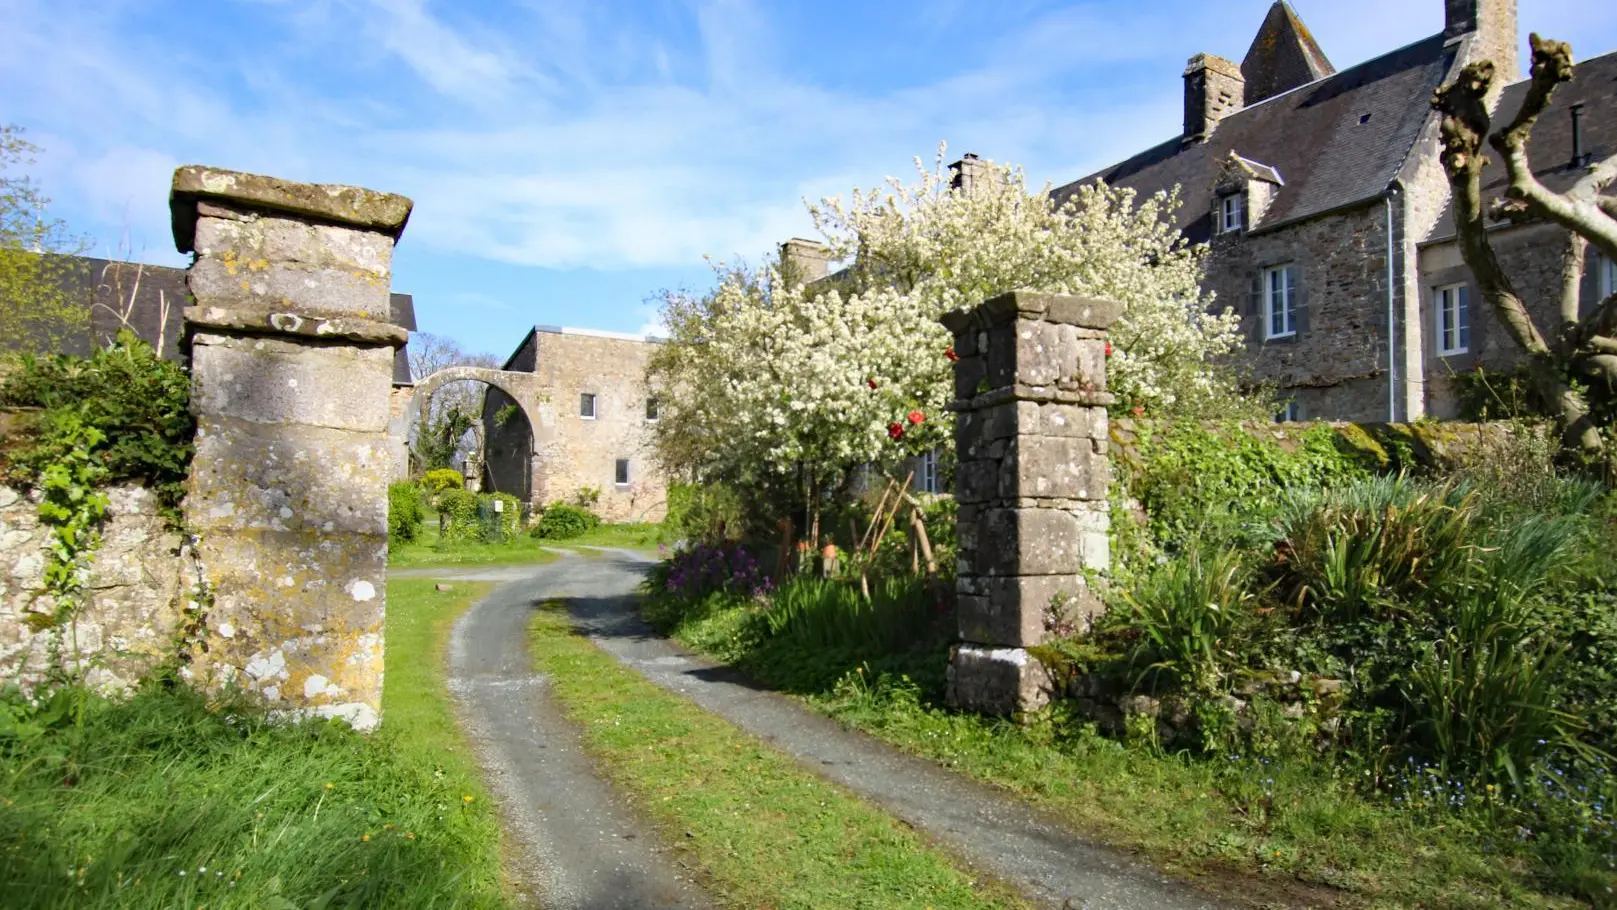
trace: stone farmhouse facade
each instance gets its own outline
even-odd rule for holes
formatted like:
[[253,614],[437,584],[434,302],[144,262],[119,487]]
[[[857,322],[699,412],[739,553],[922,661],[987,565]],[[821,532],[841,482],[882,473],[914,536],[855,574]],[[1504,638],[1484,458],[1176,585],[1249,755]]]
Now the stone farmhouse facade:
[[656,342],[636,335],[538,325],[527,334],[501,370],[484,399],[485,488],[510,493],[536,506],[596,495],[592,508],[607,522],[661,521],[667,511],[667,485],[653,458],[650,435],[658,418],[656,398],[646,388],[646,362]]
[[[1098,180],[1147,194],[1179,188],[1183,205],[1176,217],[1187,240],[1210,244],[1205,287],[1240,314],[1252,376],[1275,385],[1293,402],[1281,418],[1392,421],[1457,416],[1456,375],[1479,368],[1508,371],[1519,362],[1514,343],[1483,304],[1457,249],[1449,207],[1451,194],[1439,160],[1439,116],[1429,106],[1433,93],[1473,60],[1493,60],[1507,87],[1497,94],[1496,117],[1514,115],[1523,93],[1516,0],[1444,0],[1445,31],[1342,71],[1335,69],[1290,4],[1274,3],[1241,64],[1205,52],[1192,57],[1184,73],[1184,121],[1179,135],[1054,192],[1061,199]],[[1584,60],[1539,123],[1528,146],[1540,178],[1556,190],[1570,185],[1588,165],[1617,151],[1617,53]],[[1553,226],[1497,226],[1496,245],[1528,305],[1555,313],[1566,234]],[[1591,254],[1583,285],[1585,307],[1614,290],[1617,266]],[[1503,190],[1504,170],[1494,162],[1492,193]]]
[[[1183,128],[1169,140],[1052,192],[1061,201],[1099,180],[1146,195],[1178,189],[1182,205],[1174,217],[1188,242],[1209,244],[1205,288],[1240,315],[1250,378],[1277,387],[1289,404],[1277,419],[1331,419],[1372,422],[1456,417],[1460,406],[1457,376],[1479,369],[1509,372],[1521,359],[1515,344],[1482,301],[1457,249],[1447,180],[1439,160],[1439,116],[1431,108],[1432,93],[1474,60],[1493,60],[1505,87],[1496,94],[1495,119],[1512,117],[1524,94],[1516,0],[1444,0],[1444,31],[1338,72],[1288,2],[1274,2],[1241,63],[1203,52],[1191,57],[1184,74]],[[1552,189],[1566,189],[1595,162],[1617,152],[1617,52],[1580,62],[1572,82],[1561,87],[1533,132],[1529,148],[1539,178]],[[1555,226],[1493,224],[1495,248],[1539,325],[1554,325],[1566,233]],[[793,240],[782,245],[782,264],[808,282],[827,275],[826,250],[811,241]],[[1590,252],[1581,284],[1582,306],[1589,307],[1617,289],[1617,265]],[[981,162],[970,154],[955,165],[957,185],[968,185]],[[1502,194],[1505,169],[1495,160],[1487,193]]]

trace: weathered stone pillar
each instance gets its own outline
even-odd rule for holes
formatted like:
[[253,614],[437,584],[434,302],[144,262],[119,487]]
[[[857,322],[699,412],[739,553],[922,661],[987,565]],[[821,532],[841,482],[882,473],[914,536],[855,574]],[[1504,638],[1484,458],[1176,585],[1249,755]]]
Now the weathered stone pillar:
[[187,277],[195,305],[185,311],[198,439],[184,509],[209,589],[190,673],[206,686],[237,685],[293,712],[343,718],[366,730],[380,722],[387,553],[387,486],[393,467],[388,433],[393,355],[407,334],[390,323],[389,287],[392,250],[413,205],[404,197],[350,187],[291,183],[267,177],[189,166],[175,172],[171,196],[176,245],[197,255]]
[[942,318],[955,337],[956,482],[958,551],[957,586],[959,644],[950,652],[949,699],[958,707],[1002,714],[1041,708],[1049,700],[1049,676],[1026,649],[1044,642],[1051,630],[1070,623],[1079,627],[1099,609],[1099,600],[1086,584],[1085,571],[1104,572],[1109,568],[1108,449],[1105,331],[1120,311],[1117,304],[1104,301],[1014,292]]

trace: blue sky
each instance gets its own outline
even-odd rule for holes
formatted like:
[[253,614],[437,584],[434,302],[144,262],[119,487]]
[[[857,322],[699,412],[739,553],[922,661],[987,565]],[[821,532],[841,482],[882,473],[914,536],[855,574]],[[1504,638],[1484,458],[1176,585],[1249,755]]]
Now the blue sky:
[[[417,206],[396,256],[394,287],[415,295],[421,330],[452,336],[471,349],[505,356],[534,323],[634,332],[652,324],[659,289],[708,287],[706,256],[755,262],[789,236],[814,236],[802,201],[910,174],[914,156],[931,161],[938,144],[1025,166],[1033,183],[1069,181],[1178,133],[1183,62],[1203,50],[1240,60],[1270,0],[1050,2],[1035,0],[891,2],[675,0],[0,0],[0,121],[18,123],[45,149],[36,168],[61,217],[95,241],[97,254],[179,265],[168,229],[166,190],[174,166],[199,163],[311,181],[349,183],[409,195]],[[1337,67],[1342,68],[1441,30],[1442,0],[1298,0],[1293,4]],[[1521,0],[1521,29],[1570,39],[1581,58],[1617,49],[1617,14],[1597,0]]]

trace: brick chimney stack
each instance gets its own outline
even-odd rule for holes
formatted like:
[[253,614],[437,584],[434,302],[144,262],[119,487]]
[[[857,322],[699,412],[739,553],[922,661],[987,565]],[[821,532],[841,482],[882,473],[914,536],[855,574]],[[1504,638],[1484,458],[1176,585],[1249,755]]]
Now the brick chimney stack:
[[1239,66],[1232,61],[1210,54],[1199,54],[1190,59],[1184,74],[1184,143],[1204,141],[1215,129],[1219,121],[1244,108],[1245,81]]
[[1491,60],[1495,65],[1500,86],[1521,80],[1517,0],[1445,0],[1446,23],[1444,35],[1451,40],[1469,39],[1469,51],[1464,62]]

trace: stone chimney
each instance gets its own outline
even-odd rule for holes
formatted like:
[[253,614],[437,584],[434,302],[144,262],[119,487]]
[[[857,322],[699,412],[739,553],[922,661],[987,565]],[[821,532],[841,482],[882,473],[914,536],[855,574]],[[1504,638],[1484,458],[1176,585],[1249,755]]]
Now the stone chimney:
[[780,270],[788,285],[810,284],[826,277],[829,269],[830,249],[824,244],[809,240],[795,238],[780,244]]
[[1498,86],[1522,80],[1519,55],[1517,0],[1445,0],[1446,23],[1444,34],[1451,41],[1470,37],[1470,51],[1463,63],[1489,59],[1495,64]]
[[1231,61],[1211,54],[1199,54],[1190,59],[1184,74],[1184,129],[1183,140],[1187,143],[1203,141],[1214,131],[1218,122],[1244,107],[1245,81],[1240,67]]
[[966,153],[961,159],[949,165],[951,176],[951,188],[959,190],[968,195],[973,192],[987,179],[991,169],[988,163],[973,153]]

